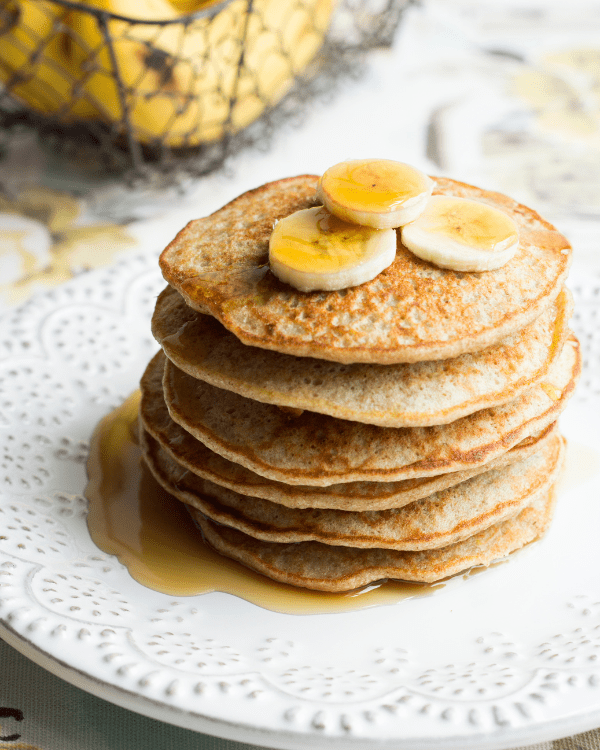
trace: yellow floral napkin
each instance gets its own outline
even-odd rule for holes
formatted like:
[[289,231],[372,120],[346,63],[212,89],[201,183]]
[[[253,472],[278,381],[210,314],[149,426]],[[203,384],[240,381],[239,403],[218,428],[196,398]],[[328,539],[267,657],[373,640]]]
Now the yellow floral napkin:
[[86,217],[85,202],[68,193],[41,186],[22,187],[17,194],[0,191],[0,307],[26,301],[34,291],[55,286],[68,280],[79,273],[112,263],[120,252],[137,244],[125,226],[91,221]]

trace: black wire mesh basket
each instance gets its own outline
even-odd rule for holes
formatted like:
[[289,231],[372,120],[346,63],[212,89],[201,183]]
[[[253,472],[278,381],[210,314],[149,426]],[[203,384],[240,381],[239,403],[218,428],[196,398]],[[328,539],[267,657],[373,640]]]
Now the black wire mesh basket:
[[358,71],[370,47],[390,45],[403,11],[411,0],[181,0],[100,0],[95,7],[68,0],[0,0],[0,123],[5,134],[16,128],[35,127],[52,146],[113,171],[125,171],[138,175],[201,175],[222,166],[228,156],[245,146],[265,144],[280,120],[296,113],[312,98],[331,90],[340,75]]

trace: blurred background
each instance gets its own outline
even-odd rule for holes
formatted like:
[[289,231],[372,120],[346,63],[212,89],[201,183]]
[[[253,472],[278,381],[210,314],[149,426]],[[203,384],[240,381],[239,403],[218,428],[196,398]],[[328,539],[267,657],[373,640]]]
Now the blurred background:
[[[247,189],[284,176],[320,172],[346,158],[383,157],[408,162],[424,170],[505,192],[538,210],[570,238],[580,258],[594,260],[600,236],[600,6],[592,1],[498,0],[238,0],[198,4],[198,0],[138,0],[96,0],[91,11],[76,3],[0,0],[1,151],[0,156],[0,306],[19,304],[34,292],[101,265],[109,264],[134,248],[157,253],[188,220],[208,214]],[[119,17],[125,9],[146,23],[132,23]]]

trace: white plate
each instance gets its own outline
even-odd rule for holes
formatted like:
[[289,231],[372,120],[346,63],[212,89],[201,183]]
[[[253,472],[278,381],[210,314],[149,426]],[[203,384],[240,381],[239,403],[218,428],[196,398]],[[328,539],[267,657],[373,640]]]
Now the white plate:
[[126,708],[184,727],[231,739],[281,748],[329,747],[444,748],[504,748],[562,736],[600,725],[600,479],[598,469],[600,454],[600,278],[582,273],[572,281],[578,312],[576,323],[588,362],[581,383],[561,422],[571,441],[572,476],[562,493],[555,522],[546,539],[508,562],[429,597],[352,613],[296,616],[270,612],[225,594],[173,598],[151,591],[134,582],[116,559],[99,551],[90,540],[85,521],[85,460],[88,440],[97,421],[132,391],[154,347],[148,323],[156,294],[162,285],[154,258],[139,256],[111,269],[86,275],[3,318],[0,330],[0,435],[3,445],[0,478],[0,634],[19,651],[66,680]]

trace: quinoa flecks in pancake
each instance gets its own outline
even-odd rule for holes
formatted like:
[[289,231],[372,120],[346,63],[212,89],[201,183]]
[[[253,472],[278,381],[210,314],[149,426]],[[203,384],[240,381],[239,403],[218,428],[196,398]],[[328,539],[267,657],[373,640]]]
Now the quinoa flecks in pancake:
[[575,337],[571,337],[541,383],[506,404],[477,412],[447,425],[403,428],[388,428],[347,421],[307,412],[293,419],[293,430],[288,416],[275,406],[256,402],[196,380],[179,370],[160,352],[149,366],[146,376],[158,378],[158,373],[164,365],[164,395],[172,419],[213,451],[263,476],[288,483],[323,486],[349,481],[395,481],[468,469],[484,464],[504,453],[526,437],[555,421],[572,393],[580,371],[579,345]]
[[460,541],[517,513],[547,491],[559,474],[564,454],[564,441],[558,434],[534,455],[503,468],[493,470],[396,510],[353,512],[336,510],[290,509],[269,501],[242,495],[221,487],[188,472],[171,459],[150,436],[142,434],[143,455],[154,476],[166,490],[214,521],[237,529],[255,538],[267,541],[287,543],[309,541],[360,548],[381,548],[403,550],[420,550],[441,547]]
[[408,581],[435,582],[477,565],[487,565],[506,556],[544,535],[551,521],[556,497],[552,488],[534,503],[520,512],[517,516],[490,527],[461,542],[437,549],[413,552],[379,549],[360,549],[327,545],[317,542],[283,543],[259,541],[237,530],[214,522],[197,513],[195,518],[207,543],[220,552],[277,581],[315,590],[338,592],[352,590],[383,579],[395,579]]
[[557,430],[555,422],[521,441],[516,446],[489,462],[470,469],[433,476],[389,482],[356,482],[335,484],[324,487],[305,485],[291,485],[266,478],[213,452],[171,419],[163,397],[161,372],[155,370],[147,372],[142,381],[142,395],[140,405],[140,419],[144,429],[182,466],[201,477],[238,492],[273,501],[291,508],[313,507],[346,510],[377,510],[397,508],[472,477],[489,469],[509,464],[527,457],[539,449]]
[[568,330],[567,326],[572,310],[571,294],[566,290],[530,325],[496,345],[481,352],[461,355],[451,360],[390,365],[354,364],[348,365],[309,358],[300,358],[244,345],[213,318],[192,310],[174,289],[167,287],[158,298],[152,324],[153,332],[167,356],[177,367],[193,377],[256,401],[326,414],[343,419],[390,427],[423,426],[444,424],[481,409],[510,401],[540,380],[561,351]]
[[445,359],[487,348],[534,321],[556,298],[568,271],[571,253],[567,240],[532,210],[507,197],[445,178],[436,178],[435,194],[448,194],[482,201],[506,212],[518,225],[520,247],[513,259],[498,270],[479,273],[464,273],[445,270],[417,258],[398,241],[396,260],[372,281],[341,291],[304,294],[279,281],[268,269],[268,241],[275,221],[295,211],[315,204],[316,176],[303,176],[276,181],[245,193],[209,217],[190,222],[161,254],[160,264],[165,279],[184,296],[189,306],[212,315],[244,343],[297,356],[310,357],[347,363],[364,362],[385,364]]

